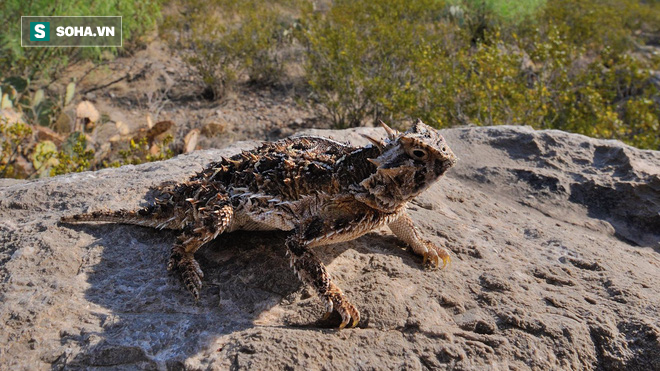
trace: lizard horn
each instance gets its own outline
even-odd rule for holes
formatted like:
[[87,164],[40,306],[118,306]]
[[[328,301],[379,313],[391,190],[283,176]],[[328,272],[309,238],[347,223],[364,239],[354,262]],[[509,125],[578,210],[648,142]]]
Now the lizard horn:
[[380,141],[368,135],[364,134],[359,134],[363,137],[368,140],[382,152],[384,144]]
[[399,132],[391,128],[387,125],[381,120],[378,120],[378,123],[384,128],[387,133],[389,139],[392,140],[399,134]]

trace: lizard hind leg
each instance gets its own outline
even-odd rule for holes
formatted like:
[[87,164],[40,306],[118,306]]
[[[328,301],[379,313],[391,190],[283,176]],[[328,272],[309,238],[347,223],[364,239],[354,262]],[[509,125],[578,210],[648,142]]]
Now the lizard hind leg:
[[316,290],[320,298],[325,302],[326,312],[324,319],[327,319],[334,309],[341,315],[342,321],[339,327],[341,329],[345,327],[350,323],[350,327],[354,327],[360,322],[360,313],[355,306],[350,303],[343,293],[341,289],[334,284],[325,266],[313,253],[307,245],[299,236],[294,234],[286,242],[291,264],[301,281],[306,284],[313,286]]
[[227,204],[210,207],[201,207],[194,209],[198,216],[195,223],[191,223],[183,228],[183,232],[177,237],[177,241],[172,248],[168,264],[167,269],[171,271],[178,271],[186,287],[196,300],[199,300],[199,295],[202,285],[202,279],[204,275],[199,264],[194,257],[194,253],[202,246],[215,238],[229,227],[233,218],[233,210],[232,206]]

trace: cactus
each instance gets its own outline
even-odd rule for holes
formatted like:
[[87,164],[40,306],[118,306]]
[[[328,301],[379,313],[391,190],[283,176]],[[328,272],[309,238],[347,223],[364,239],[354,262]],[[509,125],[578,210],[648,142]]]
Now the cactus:
[[76,86],[75,82],[72,82],[67,85],[65,98],[64,102],[64,106],[68,105],[73,99],[74,97]]
[[13,104],[8,94],[5,93],[2,97],[2,99],[0,103],[0,109],[9,109],[13,107]]
[[31,104],[31,106],[33,110],[37,108],[39,105],[44,99],[44,90],[42,89],[40,89],[36,91],[33,97]]
[[34,152],[32,158],[32,163],[38,177],[45,177],[50,174],[50,170],[53,166],[57,166],[59,162],[57,159],[57,147],[51,140],[46,140],[39,143],[35,146]]

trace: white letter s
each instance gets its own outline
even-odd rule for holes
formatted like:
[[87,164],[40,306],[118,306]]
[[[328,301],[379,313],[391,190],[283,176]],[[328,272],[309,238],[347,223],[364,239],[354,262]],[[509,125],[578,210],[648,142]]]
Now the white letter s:
[[45,25],[41,24],[39,24],[35,26],[35,37],[38,38],[44,38],[45,36],[45,31],[44,33]]

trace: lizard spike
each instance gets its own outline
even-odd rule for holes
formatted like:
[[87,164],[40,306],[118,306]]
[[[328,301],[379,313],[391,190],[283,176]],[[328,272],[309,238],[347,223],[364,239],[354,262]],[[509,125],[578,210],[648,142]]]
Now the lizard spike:
[[378,120],[379,125],[384,128],[387,134],[389,139],[392,140],[396,138],[400,133],[398,131],[391,128],[387,125],[381,120]]
[[364,134],[359,134],[363,137],[368,140],[382,152],[384,146],[382,142],[368,135]]
[[382,163],[378,160],[376,159],[368,158],[367,161],[368,161],[376,166],[376,167],[380,167]]

